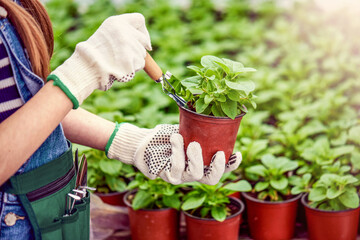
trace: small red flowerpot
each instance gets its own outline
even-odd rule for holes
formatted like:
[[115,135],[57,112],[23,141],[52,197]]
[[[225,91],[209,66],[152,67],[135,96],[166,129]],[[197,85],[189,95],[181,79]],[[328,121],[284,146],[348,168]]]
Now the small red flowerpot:
[[290,199],[285,201],[273,202],[267,201],[263,201],[253,197],[246,193],[242,193],[242,195],[245,199],[247,208],[247,218],[250,229],[250,233],[253,239],[258,240],[285,240],[290,239],[294,236],[295,223],[297,208],[299,200],[302,195],[298,195]]
[[184,211],[185,216],[187,235],[187,240],[236,240],[238,239],[240,223],[241,215],[244,209],[244,204],[238,199],[234,198],[230,198],[230,204],[237,208],[236,212],[227,218],[222,222],[217,221],[213,219],[209,219],[197,217],[190,214]]
[[133,191],[127,193],[124,197],[124,201],[128,209],[130,222],[131,236],[131,240],[147,240],[151,239],[162,240],[174,240],[178,239],[179,233],[179,212],[176,210],[171,208],[161,209],[154,209],[156,210],[146,209],[134,210],[128,200],[129,195],[134,193]]
[[308,205],[307,196],[309,195],[304,195],[301,200],[305,208],[308,229],[309,239],[312,240],[355,240],[357,236],[357,230],[359,222],[359,213],[360,207],[355,209],[351,209],[340,211],[328,211],[312,208]]
[[226,117],[217,117],[200,114],[185,108],[179,107],[180,112],[179,127],[179,133],[183,136],[185,149],[186,149],[189,144],[194,141],[200,143],[202,150],[204,165],[209,165],[214,154],[218,151],[225,151],[226,162],[227,162],[233,151],[239,127],[241,120],[245,113],[238,115],[234,120]]
[[100,193],[96,192],[95,194],[100,197],[103,202],[111,205],[118,206],[126,206],[123,200],[124,197],[127,192],[128,191],[123,191],[125,192],[121,192],[105,193]]
[[240,192],[236,192],[231,194],[230,193],[229,197],[233,197],[241,200],[241,196]]

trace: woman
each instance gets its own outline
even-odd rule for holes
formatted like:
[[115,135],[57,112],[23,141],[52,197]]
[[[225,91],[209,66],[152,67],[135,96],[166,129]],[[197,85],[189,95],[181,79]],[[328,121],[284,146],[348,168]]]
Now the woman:
[[[174,184],[191,181],[198,181],[208,184],[216,184],[224,172],[237,168],[241,161],[241,153],[234,153],[226,167],[224,153],[220,151],[214,155],[211,166],[202,166],[201,146],[195,142],[191,143],[185,154],[182,137],[178,132],[178,125],[159,125],[152,129],[143,129],[127,123],[121,124],[113,123],[90,113],[78,107],[95,89],[106,90],[110,89],[114,81],[126,82],[131,80],[136,72],[144,67],[145,63],[146,50],[151,50],[151,44],[144,17],[140,14],[125,14],[108,18],[88,40],[78,44],[72,56],[49,75],[49,62],[53,49],[53,38],[51,24],[45,9],[38,0],[0,0],[0,7],[0,147],[0,221],[0,239],[56,239],[67,238],[75,239],[73,234],[71,238],[66,231],[67,220],[75,216],[75,212],[65,210],[65,205],[71,202],[66,197],[75,186],[75,177],[70,141],[105,151],[107,156],[135,166],[150,178],[159,177]],[[77,229],[86,229],[79,236],[84,239],[88,238],[88,215],[83,225],[77,225],[80,220],[71,220],[70,226],[77,226]]]

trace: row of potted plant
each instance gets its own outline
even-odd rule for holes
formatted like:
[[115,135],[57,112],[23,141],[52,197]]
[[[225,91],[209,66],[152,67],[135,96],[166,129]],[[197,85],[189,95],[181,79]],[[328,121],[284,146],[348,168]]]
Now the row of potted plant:
[[[308,226],[308,235],[310,239],[356,239],[358,229],[359,209],[359,198],[357,194],[356,187],[359,183],[358,179],[350,175],[341,176],[331,173],[325,173],[311,185],[311,177],[308,173],[302,176],[286,176],[277,181],[271,180],[288,174],[298,166],[287,159],[280,160],[270,155],[266,155],[261,159],[262,164],[256,165],[256,174],[264,178],[252,185],[246,180],[235,179],[233,174],[226,174],[218,184],[213,186],[197,183],[192,183],[174,186],[159,179],[149,180],[139,172],[130,185],[136,189],[128,192],[124,197],[124,201],[129,209],[132,239],[146,239],[150,236],[160,239],[178,239],[180,214],[184,214],[186,222],[187,239],[238,239],[240,223],[247,220],[252,239],[290,239],[294,238],[294,232],[297,210],[300,200],[305,209]],[[242,192],[240,199],[230,196],[237,192]],[[254,173],[254,167],[250,167],[248,171]],[[247,219],[243,219],[246,210]]]
[[[234,239],[238,233],[240,215],[244,208],[242,203],[235,199],[226,197],[235,192],[250,192],[241,194],[246,203],[247,217],[251,235],[255,239],[291,239],[294,233],[297,208],[301,197],[302,204],[305,208],[310,239],[324,239],[324,229],[329,229],[327,239],[352,239],[356,237],[359,214],[359,198],[357,194],[358,179],[350,173],[351,167],[340,158],[354,151],[354,145],[343,145],[339,147],[331,147],[327,139],[321,136],[322,131],[321,124],[314,121],[296,135],[292,135],[299,139],[313,136],[297,147],[301,153],[300,160],[291,159],[293,154],[279,154],[273,150],[265,151],[269,142],[261,142],[263,152],[250,152],[254,157],[244,159],[244,164],[234,173],[244,179],[235,183],[226,183],[222,182],[215,186],[208,186],[196,183],[183,186],[172,186],[160,180],[146,180],[141,174],[137,174],[134,180],[129,183],[127,189],[138,189],[125,196],[125,202],[130,208],[130,219],[135,219],[140,212],[142,221],[147,218],[152,223],[157,222],[144,209],[161,209],[165,207],[174,220],[166,222],[170,225],[161,230],[160,236],[176,236],[178,227],[178,214],[174,209],[182,209],[186,217],[189,239],[206,236],[220,238],[217,232],[210,233],[210,229],[225,228],[220,222],[232,221],[236,229],[225,231],[230,234],[228,239]],[[244,67],[241,63],[212,56],[204,56],[201,60],[202,67],[189,66],[197,75],[181,81],[170,82],[175,87],[167,89],[185,98],[188,106],[180,106],[180,129],[186,129],[182,134],[186,142],[195,140],[201,143],[205,155],[213,155],[216,149],[222,149],[223,141],[212,141],[209,145],[209,127],[202,125],[206,130],[194,132],[189,126],[197,124],[184,119],[184,111],[197,121],[236,121],[237,116],[242,116],[247,112],[246,104],[256,107],[253,97],[254,84],[244,75],[255,70]],[[233,128],[234,134],[226,133],[217,124],[216,132],[220,133],[219,138],[212,134],[211,139],[221,139],[220,135],[233,136],[232,143],[226,144],[232,152],[240,122],[237,120],[237,126]],[[134,222],[131,227],[141,225],[141,230],[131,229],[135,240],[144,236],[146,223]],[[198,224],[203,221],[213,226],[202,231]],[[286,138],[279,133],[271,137],[281,142]],[[287,130],[295,129],[297,122],[288,124]],[[148,234],[154,235],[154,229],[148,227]],[[201,137],[199,133],[208,133]],[[330,217],[334,214],[342,217]],[[346,215],[350,220],[343,220]],[[130,175],[135,176],[133,171]]]
[[241,200],[228,196],[235,192],[252,190],[250,184],[245,181],[231,182],[220,181],[220,183],[214,186],[197,183],[191,183],[179,185],[172,185],[160,179],[150,180],[140,173],[138,173],[130,187],[136,187],[124,196],[124,201],[129,210],[129,216],[131,229],[132,239],[137,240],[154,238],[162,240],[179,239],[179,220],[182,213],[185,217],[187,232],[187,239],[237,239],[240,225],[241,217],[244,210],[244,205]]

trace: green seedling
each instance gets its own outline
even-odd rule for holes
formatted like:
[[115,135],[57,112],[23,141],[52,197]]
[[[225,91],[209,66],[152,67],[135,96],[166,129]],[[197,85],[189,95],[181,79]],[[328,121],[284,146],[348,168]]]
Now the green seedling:
[[251,185],[245,180],[241,180],[236,182],[231,182],[225,183],[221,182],[216,185],[212,186],[199,183],[192,183],[191,186],[194,189],[183,197],[183,203],[181,209],[190,213],[191,214],[196,215],[203,218],[212,218],[218,221],[224,221],[226,217],[230,215],[231,211],[227,206],[230,202],[228,195],[229,195],[235,192],[246,192],[251,191]]
[[292,161],[285,157],[276,157],[271,154],[266,154],[261,157],[261,163],[249,167],[245,169],[245,172],[250,179],[256,182],[253,191],[257,193],[257,197],[262,200],[279,201],[284,200],[284,197],[290,195],[290,190],[289,179],[287,176],[288,173],[296,169],[298,165],[296,161]]

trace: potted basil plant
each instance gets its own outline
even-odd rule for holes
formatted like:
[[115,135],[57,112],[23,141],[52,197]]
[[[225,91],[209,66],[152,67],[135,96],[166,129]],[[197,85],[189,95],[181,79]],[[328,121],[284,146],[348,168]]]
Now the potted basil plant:
[[223,58],[208,55],[201,58],[201,67],[193,66],[188,66],[188,68],[194,71],[195,75],[180,81],[175,79],[172,84],[176,90],[176,94],[182,96],[187,103],[187,106],[179,106],[180,113],[179,128],[180,133],[184,138],[184,143],[186,147],[190,142],[196,141],[202,145],[204,165],[209,165],[212,157],[218,150],[224,150],[226,159],[228,159],[232,153],[241,119],[247,111],[246,105],[256,108],[253,93],[255,89],[255,85],[252,81],[248,79],[248,73],[256,71],[256,69],[245,67],[242,63]]
[[357,187],[359,183],[358,179],[350,174],[342,175],[331,173],[324,173],[310,188],[307,194],[302,197],[302,203],[305,207],[306,216],[308,228],[309,238],[313,240],[324,239],[335,240],[344,239],[356,239],[358,229],[359,217],[359,196],[357,191]]
[[197,182],[191,183],[192,190],[183,196],[183,202],[181,208],[185,216],[187,232],[187,240],[194,240],[199,239],[208,240],[216,240],[220,239],[227,240],[237,239],[238,237],[241,218],[241,215],[244,210],[244,204],[238,198],[229,197],[232,193],[238,192],[251,191],[251,186],[246,180],[241,180],[236,182],[230,182],[224,183],[220,181],[217,185],[212,186],[203,184]]
[[128,190],[128,185],[134,177],[136,173],[135,169],[130,165],[125,164],[117,160],[112,160],[107,158],[104,152],[96,150],[87,150],[86,154],[88,161],[88,170],[87,175],[88,181],[88,185],[92,187],[97,188],[95,194],[101,198],[103,202],[113,205],[118,206],[125,206],[123,199],[124,195]]
[[251,193],[241,193],[246,202],[248,220],[251,236],[255,239],[267,240],[278,239],[291,239],[294,234],[296,216],[298,201],[301,195],[292,195],[288,175],[298,167],[297,162],[284,157],[276,157],[271,154],[266,154],[261,157],[260,163],[250,166],[245,169],[245,175],[254,185],[253,189]]
[[173,185],[159,178],[152,180],[147,179],[143,174],[139,172],[136,175],[135,179],[129,184],[129,188],[133,188],[133,190],[128,192],[124,197],[124,201],[128,208],[129,214],[131,233],[131,238],[134,240],[145,240],[149,239],[168,240],[178,239],[179,234],[179,214],[178,210],[181,204],[180,197],[182,196],[182,192],[180,191],[181,185]]

